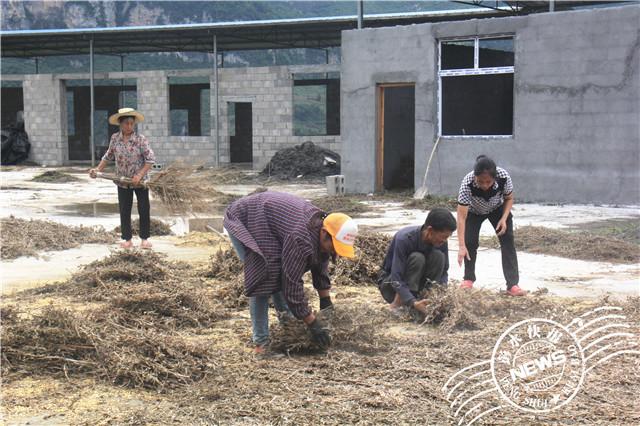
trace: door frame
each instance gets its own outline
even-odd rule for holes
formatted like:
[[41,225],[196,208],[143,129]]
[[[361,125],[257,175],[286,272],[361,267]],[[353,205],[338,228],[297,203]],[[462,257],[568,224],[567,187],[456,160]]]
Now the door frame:
[[382,192],[384,189],[384,106],[384,92],[385,88],[410,87],[414,87],[414,103],[415,101],[415,82],[393,82],[391,83],[378,83],[376,88],[377,104],[376,131],[375,167],[375,192]]

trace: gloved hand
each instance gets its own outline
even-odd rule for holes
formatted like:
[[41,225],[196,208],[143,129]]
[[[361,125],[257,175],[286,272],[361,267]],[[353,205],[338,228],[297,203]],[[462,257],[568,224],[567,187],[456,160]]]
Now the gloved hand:
[[320,310],[323,310],[330,307],[333,307],[333,304],[331,300],[330,296],[326,296],[328,297],[321,297],[320,300]]
[[325,348],[330,347],[331,339],[329,331],[327,327],[320,319],[317,318],[308,326],[311,334],[312,341],[320,346],[320,347]]

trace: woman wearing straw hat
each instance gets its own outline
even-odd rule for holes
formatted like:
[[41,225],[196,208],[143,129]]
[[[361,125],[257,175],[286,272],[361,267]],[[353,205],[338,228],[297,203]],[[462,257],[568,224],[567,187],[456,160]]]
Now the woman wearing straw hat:
[[150,235],[150,214],[149,189],[138,186],[140,183],[148,180],[148,172],[155,161],[155,156],[146,137],[134,131],[135,125],[145,120],[144,116],[132,108],[122,108],[109,117],[109,123],[120,127],[120,131],[111,136],[109,147],[96,168],[91,169],[89,173],[92,178],[96,178],[98,172],[102,172],[109,161],[116,161],[116,174],[120,177],[126,177],[132,179],[133,185],[118,183],[118,196],[121,228],[122,248],[131,248],[133,245],[132,241],[131,214],[134,191],[136,196],[140,223],[141,248],[148,249],[152,246],[148,239]]

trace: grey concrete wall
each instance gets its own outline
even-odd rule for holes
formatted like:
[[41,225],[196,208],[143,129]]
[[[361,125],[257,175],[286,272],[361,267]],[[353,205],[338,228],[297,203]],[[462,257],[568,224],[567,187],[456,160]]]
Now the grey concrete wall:
[[517,199],[529,201],[640,204],[640,78],[638,74],[640,41],[640,5],[613,8],[539,14],[522,17],[510,17],[343,32],[342,61],[342,108],[343,170],[349,192],[369,192],[374,189],[375,179],[376,104],[375,89],[377,84],[387,82],[416,82],[416,187],[421,184],[427,161],[438,131],[438,115],[437,40],[450,37],[481,36],[510,33],[515,35],[516,56],[515,63],[514,136],[509,138],[442,138],[429,175],[429,187],[434,194],[456,194],[462,177],[472,168],[475,157],[482,153],[492,156],[498,164],[511,172],[516,186]]
[[[145,121],[139,125],[139,131],[149,138],[159,163],[170,163],[177,160],[210,164],[216,163],[214,90],[215,84],[212,70],[193,70],[97,73],[95,79],[136,79],[138,108],[145,116]],[[229,138],[227,108],[227,102],[252,102],[253,124],[253,167],[261,170],[279,149],[309,141],[340,153],[340,136],[293,136],[293,88],[292,73],[313,73],[339,71],[338,65],[312,65],[245,68],[223,68],[219,70],[219,80],[221,164],[229,163]],[[50,165],[60,165],[68,162],[66,115],[65,80],[88,79],[88,74],[41,74],[18,76],[14,75],[1,77],[8,80],[23,80],[25,113],[25,124],[32,143],[32,161]],[[211,84],[211,134],[204,136],[171,136],[169,118],[169,84],[167,79],[171,76],[187,77],[209,76]]]
[[64,85],[61,81],[50,75],[26,75],[23,82],[24,114],[25,128],[31,143],[31,148],[29,160],[40,164],[53,166],[65,164],[68,158],[66,107],[66,101]]

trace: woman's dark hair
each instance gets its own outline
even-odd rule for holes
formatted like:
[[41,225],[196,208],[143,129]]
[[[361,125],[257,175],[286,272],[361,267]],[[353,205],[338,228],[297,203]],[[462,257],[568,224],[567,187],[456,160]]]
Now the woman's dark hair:
[[122,123],[125,120],[130,118],[134,120],[135,123],[135,117],[130,115],[128,116],[122,116],[118,118],[118,123]]
[[455,218],[450,211],[444,208],[433,208],[429,213],[427,217],[423,226],[423,229],[430,226],[437,231],[448,230],[452,232],[456,230],[457,227]]
[[487,173],[494,178],[497,176],[497,170],[495,162],[490,158],[484,155],[481,155],[476,158],[476,162],[474,168],[474,175],[478,176],[482,174]]

